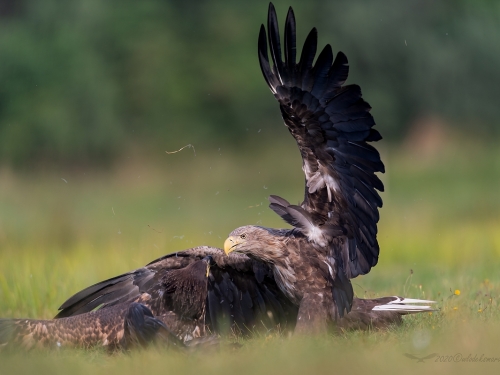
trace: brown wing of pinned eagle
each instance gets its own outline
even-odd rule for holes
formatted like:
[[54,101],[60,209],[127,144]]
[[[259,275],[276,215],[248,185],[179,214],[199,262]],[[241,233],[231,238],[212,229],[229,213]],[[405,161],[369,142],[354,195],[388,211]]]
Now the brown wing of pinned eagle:
[[299,60],[297,62],[296,25],[293,9],[289,9],[285,24],[283,56],[275,8],[270,3],[267,30],[262,24],[258,41],[258,55],[264,78],[278,102],[285,124],[296,141],[302,157],[305,180],[305,199],[299,206],[277,196],[270,196],[270,207],[294,228],[290,230],[279,230],[255,226],[240,227],[231,233],[225,244],[226,253],[239,252],[268,263],[282,292],[299,307],[297,328],[300,332],[323,331],[329,321],[335,321],[352,309],[353,293],[350,279],[367,273],[377,264],[379,253],[377,237],[378,208],[382,206],[382,201],[377,191],[383,191],[384,185],[375,173],[385,171],[377,149],[368,144],[382,139],[379,132],[373,128],[375,124],[368,103],[363,100],[358,85],[344,85],[348,75],[348,60],[341,51],[334,59],[331,46],[327,44],[314,63],[317,47],[317,32],[314,27],[307,37]]
[[[226,256],[222,249],[203,246],[167,255],[154,261],[143,267],[93,285],[77,293],[63,303],[57,316],[51,320],[15,319],[0,319],[0,346],[20,346],[27,349],[38,347],[87,347],[103,346],[109,349],[126,349],[158,342],[181,349],[219,334],[246,335],[264,331],[286,332],[292,330],[297,319],[298,309],[280,290],[270,267],[264,262],[236,253]],[[354,299],[352,311],[337,322],[337,329],[364,329],[400,323],[403,315],[416,312],[431,311],[430,307],[416,304],[432,302],[394,297],[386,297],[377,299]]]
[[60,311],[53,320],[42,320],[10,319],[0,320],[0,345],[10,343],[29,348],[36,346],[70,346],[87,347],[101,345],[111,347],[128,347],[153,341],[157,338],[180,347],[186,342],[215,333],[247,334],[260,329],[268,330],[273,329],[287,330],[296,317],[296,308],[282,293],[274,281],[272,273],[266,264],[237,254],[228,258],[221,249],[203,246],[164,256],[141,268],[104,281],[89,287],[71,297],[60,307]]

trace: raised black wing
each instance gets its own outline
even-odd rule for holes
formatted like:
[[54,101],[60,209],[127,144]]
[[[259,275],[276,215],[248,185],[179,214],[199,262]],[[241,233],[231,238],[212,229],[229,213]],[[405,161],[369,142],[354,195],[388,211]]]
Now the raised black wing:
[[[137,270],[112,278],[87,288],[71,297],[62,305],[56,318],[73,316],[97,309],[107,308],[122,303],[140,302],[149,308],[155,316],[164,314],[169,311],[173,311],[180,317],[191,319],[195,317],[203,318],[209,330],[216,332],[235,331],[247,333],[259,328],[271,329],[279,326],[284,328],[295,323],[297,308],[285,297],[276,284],[271,270],[266,264],[249,258],[242,254],[232,254],[228,256],[220,249],[204,246],[166,255]],[[206,267],[193,267],[210,257],[210,267],[207,275]],[[206,297],[205,303],[199,303],[198,296]],[[200,282],[204,277],[207,282]]]
[[[383,191],[384,186],[375,173],[385,171],[377,149],[368,144],[381,139],[379,132],[373,128],[375,121],[369,112],[371,108],[362,98],[359,85],[344,85],[348,75],[348,60],[341,51],[334,60],[330,44],[324,48],[313,65],[317,47],[317,32],[315,28],[307,36],[299,62],[296,62],[296,30],[293,9],[289,9],[285,25],[284,48],[284,61],[282,57],[280,39],[275,9],[271,2],[269,8],[267,37],[264,25],[261,26],[258,44],[259,61],[264,77],[279,104],[284,121],[297,143],[302,157],[306,182],[304,202],[299,206],[290,205],[284,198],[270,196],[271,208],[285,220],[308,236],[309,240],[321,246],[330,248],[330,262],[337,272],[343,268],[347,277],[352,278],[368,272],[378,262],[379,246],[376,238],[379,215],[378,208],[383,205],[377,190]],[[268,55],[267,39],[269,43],[272,67]]]

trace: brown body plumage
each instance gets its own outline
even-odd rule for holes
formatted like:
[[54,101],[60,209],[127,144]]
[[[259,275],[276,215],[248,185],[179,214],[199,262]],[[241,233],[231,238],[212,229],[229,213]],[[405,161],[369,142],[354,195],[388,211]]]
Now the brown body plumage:
[[89,347],[94,346],[99,343],[102,345],[118,345],[123,338],[123,330],[125,315],[128,306],[119,306],[112,309],[93,312],[74,318],[68,318],[48,320],[40,320],[18,319],[0,321],[0,326],[3,331],[4,340],[8,338],[10,344],[18,345],[28,349],[35,347],[64,347],[68,346]]
[[60,348],[65,347],[88,348],[102,346],[111,350],[131,348],[135,346],[143,346],[160,339],[165,344],[180,347],[185,346],[180,338],[190,331],[196,331],[200,325],[195,322],[189,322],[179,318],[175,313],[170,312],[154,317],[144,304],[131,302],[76,316],[58,319],[44,320],[24,319],[0,320],[0,347],[7,344],[25,349],[42,348]]

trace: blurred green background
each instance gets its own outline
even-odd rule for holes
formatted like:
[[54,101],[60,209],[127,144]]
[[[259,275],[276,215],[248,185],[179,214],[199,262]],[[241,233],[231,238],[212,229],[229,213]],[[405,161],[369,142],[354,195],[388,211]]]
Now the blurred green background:
[[[221,247],[230,230],[249,223],[281,228],[285,224],[268,207],[267,197],[273,193],[298,203],[304,194],[301,161],[294,141],[283,125],[277,105],[261,75],[256,55],[258,28],[267,18],[268,1],[193,1],[3,0],[0,4],[0,317],[53,317],[63,300],[86,286],[140,266],[164,254],[203,244]],[[417,317],[399,330],[365,336],[348,336],[348,343],[337,338],[306,343],[304,352],[295,344],[259,338],[245,351],[220,357],[212,365],[202,358],[200,368],[218,371],[247,357],[264,359],[258,365],[266,366],[271,352],[280,357],[282,366],[292,356],[304,365],[294,368],[300,374],[306,364],[318,358],[318,372],[329,368],[330,346],[342,353],[332,358],[347,369],[356,359],[346,353],[361,353],[380,369],[413,363],[400,354],[405,351],[423,354],[456,350],[487,350],[497,345],[500,283],[498,267],[500,256],[500,122],[499,90],[500,75],[500,1],[433,0],[338,0],[284,1],[274,1],[282,27],[289,4],[295,8],[299,46],[313,25],[318,28],[320,45],[328,43],[347,54],[351,67],[348,82],[361,85],[384,140],[376,144],[386,165],[384,201],[379,228],[380,262],[369,275],[354,280],[355,293],[360,297],[396,294],[438,300],[441,312],[429,317]],[[56,360],[60,374],[89,362],[96,373],[109,371],[108,359],[92,354]],[[23,364],[26,374],[39,367],[53,374],[52,357]],[[191,374],[201,369],[169,356],[164,363]],[[431,331],[429,344],[419,347],[412,344],[420,329]],[[1,358],[0,370],[19,368],[23,358]],[[126,365],[130,371],[156,355],[150,353]],[[452,373],[462,373],[466,367],[456,367]],[[466,341],[475,335],[482,339]]]
[[[241,146],[249,134],[264,128],[267,139],[281,130],[276,124],[279,114],[260,73],[256,52],[256,43],[260,24],[266,21],[267,1],[188,1],[12,0],[2,0],[0,8],[0,157],[3,164],[32,169],[43,163],[50,165],[88,165],[102,167],[127,154],[131,144],[157,154],[157,148],[172,147],[185,143],[216,147],[223,141]],[[500,30],[500,4],[496,1],[436,0],[278,1],[276,5],[282,26],[289,4],[297,13],[299,46],[313,25],[319,29],[320,46],[328,43],[347,54],[351,67],[350,82],[360,83],[385,139],[393,141],[404,139],[416,123],[436,118],[467,134],[488,137],[500,135],[498,124],[499,110],[495,104],[500,78],[500,56],[498,37]]]

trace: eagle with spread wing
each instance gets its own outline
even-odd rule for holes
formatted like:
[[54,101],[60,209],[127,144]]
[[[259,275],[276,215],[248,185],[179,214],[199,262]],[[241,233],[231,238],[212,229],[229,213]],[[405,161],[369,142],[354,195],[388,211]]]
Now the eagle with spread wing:
[[[284,121],[297,143],[302,156],[306,182],[304,202],[297,206],[277,196],[270,196],[270,207],[294,229],[274,229],[257,226],[246,226],[234,230],[225,242],[224,250],[205,246],[185,250],[162,257],[141,268],[93,285],[74,295],[61,306],[58,315],[53,320],[0,319],[0,346],[18,344],[26,348],[39,346],[52,347],[64,346],[126,348],[158,341],[181,348],[215,334],[229,333],[246,335],[262,329],[301,332],[323,332],[331,322],[339,329],[381,327],[400,322],[402,315],[433,310],[428,306],[417,305],[429,301],[390,297],[371,299],[355,299],[350,279],[368,272],[377,263],[379,252],[377,237],[378,208],[383,205],[377,191],[383,191],[383,184],[375,173],[385,171],[379,153],[368,143],[380,140],[381,136],[375,129],[369,106],[361,97],[360,88],[355,85],[344,85],[348,71],[347,58],[339,52],[334,60],[331,47],[327,44],[313,65],[317,46],[317,31],[313,28],[306,40],[298,63],[296,59],[296,34],[294,13],[291,7],[286,18],[283,61],[275,7],[269,5],[268,32],[261,26],[258,44],[259,61],[266,81],[279,103]],[[270,63],[267,40],[271,56],[272,68]]]
[[305,180],[305,197],[301,205],[295,205],[278,196],[270,196],[270,208],[294,228],[289,230],[250,226],[241,227],[231,233],[224,246],[226,253],[239,252],[263,261],[270,265],[280,289],[298,307],[297,330],[307,332],[324,330],[329,321],[336,321],[352,309],[353,293],[350,279],[367,273],[377,264],[379,253],[377,237],[378,208],[382,206],[382,201],[377,191],[383,191],[384,185],[375,173],[384,171],[384,165],[377,150],[368,143],[382,139],[379,132],[372,127],[376,124],[370,112],[371,107],[362,98],[359,85],[344,85],[349,71],[347,57],[340,51],[334,59],[330,44],[324,48],[314,63],[317,47],[317,32],[314,27],[307,37],[297,63],[296,26],[293,10],[289,9],[285,24],[283,58],[276,12],[271,2],[268,15],[268,31],[262,24],[258,41],[258,53],[261,69],[268,85],[278,102],[285,124],[296,141],[302,157]]

